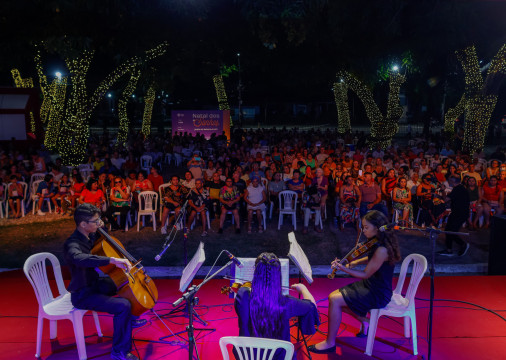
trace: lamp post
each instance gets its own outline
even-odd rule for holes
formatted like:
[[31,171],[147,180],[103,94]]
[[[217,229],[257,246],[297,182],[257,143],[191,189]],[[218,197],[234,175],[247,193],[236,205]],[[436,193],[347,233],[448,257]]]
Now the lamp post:
[[242,128],[242,87],[241,70],[240,57],[240,53],[237,53],[238,69],[238,85],[237,90],[238,88],[238,117],[239,127]]

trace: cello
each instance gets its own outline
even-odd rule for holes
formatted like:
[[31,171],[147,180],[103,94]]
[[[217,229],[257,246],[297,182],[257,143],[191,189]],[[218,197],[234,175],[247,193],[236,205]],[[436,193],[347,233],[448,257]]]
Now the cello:
[[132,315],[139,316],[154,307],[158,299],[158,291],[153,280],[147,275],[141,263],[141,260],[136,260],[124,247],[119,240],[106,233],[104,229],[100,228],[98,230],[100,236],[95,243],[91,251],[94,255],[126,259],[131,263],[132,268],[129,272],[119,268],[112,264],[106,265],[98,268],[103,272],[108,275],[117,287],[119,296],[127,299],[131,304],[131,309]]

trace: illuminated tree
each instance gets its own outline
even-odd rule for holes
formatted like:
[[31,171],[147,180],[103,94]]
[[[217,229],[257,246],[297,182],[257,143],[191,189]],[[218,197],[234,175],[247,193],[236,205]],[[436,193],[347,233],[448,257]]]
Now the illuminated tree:
[[405,76],[397,72],[390,72],[389,81],[389,91],[386,115],[383,115],[378,106],[374,100],[371,90],[363,83],[347,71],[340,71],[337,75],[341,85],[355,92],[363,104],[367,115],[371,123],[371,134],[369,140],[370,147],[378,147],[385,148],[389,146],[393,137],[398,132],[398,122],[403,113],[403,109],[400,105],[400,86],[405,82]]
[[445,116],[445,131],[453,132],[454,122],[460,115],[465,114],[465,128],[464,135],[463,150],[472,154],[478,149],[483,148],[486,133],[489,126],[490,119],[497,102],[500,84],[504,79],[506,72],[506,44],[501,47],[499,51],[490,62],[485,80],[483,79],[475,47],[471,46],[456,52],[457,57],[462,65],[465,76],[465,90],[457,106],[448,110]]
[[[65,114],[57,135],[53,133],[54,139],[49,140],[49,144],[55,143],[65,165],[78,165],[83,161],[86,151],[86,147],[89,136],[89,120],[93,112],[108,90],[122,77],[129,74],[130,79],[124,91],[121,101],[120,125],[124,128],[120,131],[122,137],[125,130],[126,105],[125,96],[131,96],[140,75],[140,68],[144,63],[162,55],[166,52],[167,44],[163,43],[145,52],[142,57],[135,56],[125,61],[102,80],[93,92],[89,94],[86,83],[87,75],[95,51],[86,50],[72,57],[66,57],[65,62],[69,72],[70,92],[65,105]],[[36,60],[42,91],[47,97],[51,98],[50,91],[47,87],[47,81],[42,71],[40,52],[37,52]]]

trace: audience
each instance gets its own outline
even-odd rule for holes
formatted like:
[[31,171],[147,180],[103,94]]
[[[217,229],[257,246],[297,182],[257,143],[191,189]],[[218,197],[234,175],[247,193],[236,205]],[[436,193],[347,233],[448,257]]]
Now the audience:
[[[24,189],[17,181],[22,180],[28,184],[28,197],[40,196],[35,209],[40,216],[45,214],[40,208],[49,198],[58,213],[63,200],[68,199],[73,209],[80,202],[88,202],[103,206],[113,229],[118,227],[111,214],[120,212],[120,225],[124,225],[131,192],[136,206],[139,193],[150,190],[158,191],[165,182],[164,178],[171,177],[170,183],[162,192],[162,232],[166,232],[166,221],[171,210],[177,217],[185,200],[189,200],[186,210],[189,223],[199,213],[202,219],[202,235],[209,231],[204,208],[213,219],[219,215],[219,233],[223,232],[226,213],[232,213],[235,223],[236,231],[240,232],[240,218],[248,217],[248,231],[252,228],[253,212],[257,213],[259,231],[263,231],[262,213],[267,203],[279,208],[278,194],[285,189],[297,192],[302,202],[301,210],[304,214],[304,232],[307,231],[310,216],[315,213],[318,220],[330,208],[330,218],[340,222],[341,226],[350,223],[359,224],[358,218],[374,208],[391,217],[396,210],[399,220],[412,224],[418,218],[417,225],[442,226],[447,219],[452,207],[446,196],[454,190],[455,178],[460,178],[469,196],[470,204],[465,211],[469,228],[489,227],[490,215],[503,213],[506,187],[506,169],[504,149],[500,147],[492,154],[487,162],[481,149],[471,156],[452,146],[444,136],[421,137],[408,147],[395,144],[385,149],[365,147],[365,135],[357,133],[344,139],[334,130],[259,129],[234,131],[229,142],[222,134],[206,140],[203,136],[178,133],[173,136],[153,136],[145,140],[141,133],[132,133],[124,145],[114,147],[115,141],[106,133],[99,138],[92,136],[86,162],[80,167],[67,167],[47,151],[34,151],[0,150],[0,195],[7,199],[14,218],[21,216],[20,208]],[[153,165],[149,175],[140,169],[140,159],[144,154],[153,157]],[[162,159],[179,159],[177,167],[167,168]],[[42,174],[46,176],[32,195],[32,182],[41,178]],[[318,197],[319,209],[314,205]],[[2,182],[11,184],[8,189]],[[86,163],[94,169],[85,168]]]

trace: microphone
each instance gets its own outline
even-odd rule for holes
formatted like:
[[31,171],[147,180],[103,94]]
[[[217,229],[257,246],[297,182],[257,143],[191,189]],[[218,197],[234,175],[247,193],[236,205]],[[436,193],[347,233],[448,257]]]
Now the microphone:
[[225,253],[234,264],[240,268],[243,268],[244,264],[237,258],[231,253],[227,250],[223,250]]
[[391,224],[384,225],[379,228],[379,231],[382,232],[383,232],[394,229],[398,229],[399,227],[397,223],[389,223]]
[[[168,244],[166,247],[164,244],[164,247],[160,253],[155,256],[155,261],[159,261],[163,255],[167,250],[170,246],[172,244]],[[169,239],[168,239],[169,237],[166,238],[166,243],[167,243]]]

